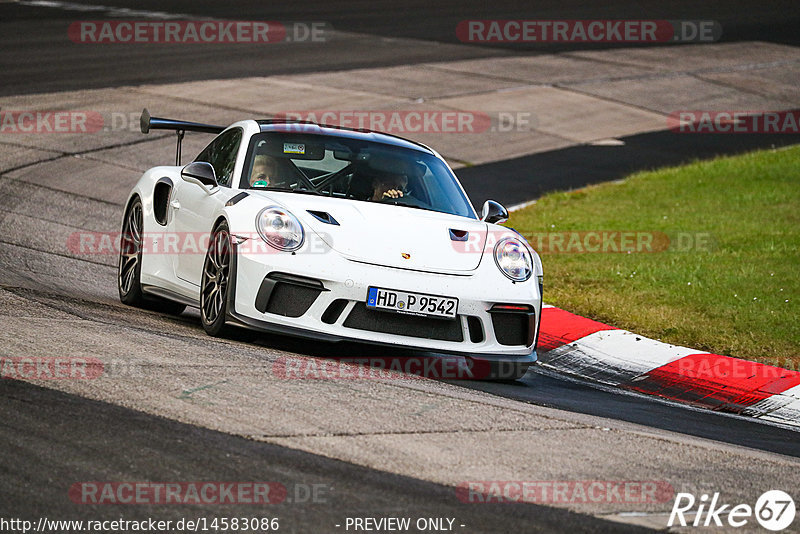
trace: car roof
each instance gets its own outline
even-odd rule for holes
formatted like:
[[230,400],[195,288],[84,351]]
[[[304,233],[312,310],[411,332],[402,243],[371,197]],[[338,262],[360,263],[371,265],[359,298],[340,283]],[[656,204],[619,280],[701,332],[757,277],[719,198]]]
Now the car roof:
[[359,129],[330,125],[322,125],[308,121],[279,120],[271,119],[256,120],[262,133],[274,131],[299,133],[315,135],[320,135],[351,139],[375,142],[424,152],[430,154],[435,154],[433,150],[423,144],[394,135],[365,129]]

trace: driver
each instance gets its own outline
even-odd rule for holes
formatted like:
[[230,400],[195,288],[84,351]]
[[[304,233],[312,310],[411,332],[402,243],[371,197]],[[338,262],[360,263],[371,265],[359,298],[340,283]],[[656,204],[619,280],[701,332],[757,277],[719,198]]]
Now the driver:
[[408,185],[408,177],[403,174],[396,174],[384,173],[373,178],[373,194],[370,200],[375,201],[379,201],[389,199],[396,199],[404,196]]
[[277,162],[273,157],[266,155],[255,155],[249,182],[250,187],[267,187],[272,185],[272,181],[276,179]]

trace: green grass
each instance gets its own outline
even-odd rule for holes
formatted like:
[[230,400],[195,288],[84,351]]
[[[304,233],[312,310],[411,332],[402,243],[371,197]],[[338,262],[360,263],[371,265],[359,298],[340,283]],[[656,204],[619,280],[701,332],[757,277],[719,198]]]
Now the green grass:
[[[565,233],[564,244],[573,231],[633,231],[671,237],[669,248],[654,253],[576,253],[541,249],[544,271],[545,301],[575,313],[670,343],[800,370],[800,149],[799,145],[788,149],[763,151],[631,175],[622,182],[607,183],[575,191],[549,194],[530,207],[512,214],[509,224],[526,235],[533,234],[531,242],[536,248],[537,236],[543,236],[545,245],[554,233]],[[675,243],[679,233],[711,237],[711,245],[679,250]],[[666,242],[656,237],[654,249]]]

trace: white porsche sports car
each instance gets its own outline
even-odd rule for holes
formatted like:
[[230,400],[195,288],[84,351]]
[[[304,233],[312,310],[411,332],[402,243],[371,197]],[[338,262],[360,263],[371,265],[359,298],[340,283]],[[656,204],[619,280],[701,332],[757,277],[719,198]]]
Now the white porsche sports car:
[[[135,307],[156,303],[164,311],[179,313],[187,306],[199,307],[203,329],[212,336],[220,335],[228,324],[317,340],[358,342],[401,347],[485,361],[515,369],[500,378],[520,377],[535,360],[542,301],[542,270],[539,256],[517,232],[499,225],[509,216],[500,204],[487,201],[479,218],[452,170],[437,152],[421,144],[383,133],[291,121],[246,120],[224,127],[151,117],[145,109],[141,123],[143,134],[153,129],[176,130],[178,138],[176,165],[154,167],[144,173],[129,195],[123,217],[118,279],[120,300]],[[189,165],[180,166],[181,139],[186,130],[218,134]]]

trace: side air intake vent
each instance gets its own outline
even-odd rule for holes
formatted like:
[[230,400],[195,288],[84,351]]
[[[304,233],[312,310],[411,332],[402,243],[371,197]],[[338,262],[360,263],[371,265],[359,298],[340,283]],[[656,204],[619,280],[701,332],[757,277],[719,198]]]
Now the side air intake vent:
[[166,226],[168,222],[168,205],[173,183],[169,178],[165,177],[159,179],[154,188],[153,197],[153,203],[154,217],[158,223],[163,226]]
[[453,241],[468,241],[469,232],[464,230],[449,229],[450,239]]

